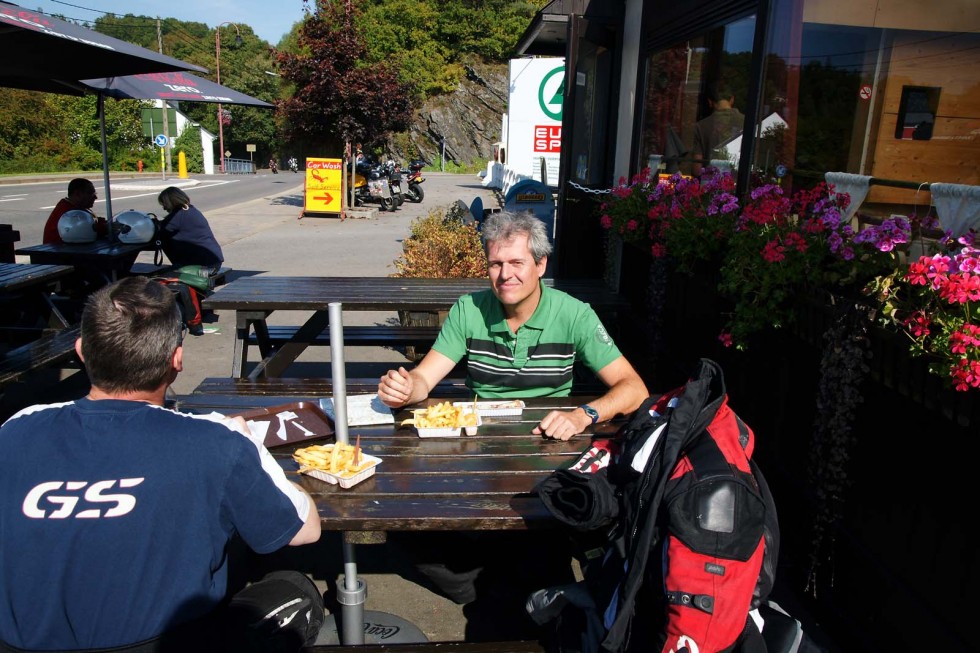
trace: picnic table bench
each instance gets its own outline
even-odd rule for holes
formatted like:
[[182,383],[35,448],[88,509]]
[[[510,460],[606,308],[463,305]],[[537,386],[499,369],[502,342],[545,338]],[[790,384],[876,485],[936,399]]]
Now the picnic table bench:
[[80,333],[80,325],[47,334],[34,341],[11,350],[0,356],[0,388],[20,380],[28,374],[41,369],[56,366],[64,368],[81,366],[73,346]]

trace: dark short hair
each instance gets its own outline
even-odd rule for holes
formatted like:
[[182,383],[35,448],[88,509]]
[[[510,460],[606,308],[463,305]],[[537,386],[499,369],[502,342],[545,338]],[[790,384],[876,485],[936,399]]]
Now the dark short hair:
[[523,234],[527,236],[530,250],[536,264],[543,258],[550,255],[552,251],[552,246],[548,238],[545,224],[529,211],[519,212],[502,211],[491,215],[483,222],[482,229],[485,252],[489,251],[489,243],[509,240],[518,235]]
[[70,181],[68,185],[67,192],[68,196],[71,196],[75,194],[86,190],[90,188],[94,189],[94,183],[85,178],[75,178]]
[[134,275],[104,287],[88,297],[81,319],[82,354],[91,385],[108,392],[133,391],[154,391],[166,382],[171,370],[172,355],[182,339],[182,322],[179,309],[173,293],[161,283]]
[[190,205],[190,198],[184,191],[177,187],[172,186],[164,189],[158,196],[158,201],[165,210],[169,213],[175,211],[180,208],[185,208]]
[[707,97],[714,102],[733,99],[734,95],[729,85],[725,82],[714,82],[709,84],[707,90]]

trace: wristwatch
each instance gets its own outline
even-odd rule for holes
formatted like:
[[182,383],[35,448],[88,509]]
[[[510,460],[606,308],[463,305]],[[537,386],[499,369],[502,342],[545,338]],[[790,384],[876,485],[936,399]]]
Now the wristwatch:
[[596,424],[599,418],[598,412],[592,407],[586,404],[579,407],[591,418],[592,424]]

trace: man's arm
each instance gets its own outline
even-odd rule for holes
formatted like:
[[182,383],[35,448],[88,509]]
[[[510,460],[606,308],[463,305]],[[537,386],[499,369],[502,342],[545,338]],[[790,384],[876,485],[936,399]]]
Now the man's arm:
[[[637,409],[649,394],[641,378],[623,355],[599,370],[598,376],[609,389],[606,393],[588,404],[599,413],[598,421],[605,421],[619,414],[628,414]],[[531,432],[555,439],[567,440],[587,429],[592,424],[592,420],[581,407],[568,411],[551,411]]]
[[380,380],[378,388],[378,395],[382,402],[391,408],[399,408],[405,405],[417,403],[427,398],[432,389],[455,368],[456,363],[446,356],[433,349],[429,351],[419,364],[412,371],[406,371],[404,367],[388,371]]
[[297,546],[316,542],[320,538],[321,532],[321,521],[314,501],[310,494],[298,484],[294,483],[292,484],[309,498],[309,509],[302,527],[290,541],[288,546]]

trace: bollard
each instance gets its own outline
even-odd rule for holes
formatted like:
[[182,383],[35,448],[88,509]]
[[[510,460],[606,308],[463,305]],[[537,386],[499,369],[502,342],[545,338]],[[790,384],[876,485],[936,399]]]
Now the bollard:
[[186,159],[185,153],[181,150],[178,154],[178,160],[179,178],[183,179],[187,179],[188,175]]

